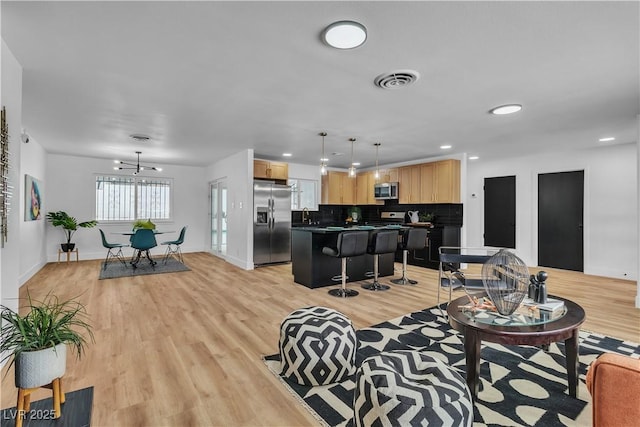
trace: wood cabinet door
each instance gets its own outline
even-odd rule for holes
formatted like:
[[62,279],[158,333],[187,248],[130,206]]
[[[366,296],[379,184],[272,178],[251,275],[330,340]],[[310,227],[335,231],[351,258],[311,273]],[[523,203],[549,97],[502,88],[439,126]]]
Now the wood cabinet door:
[[343,173],[342,184],[342,204],[348,204],[352,205],[356,204],[356,182],[357,178],[349,177],[348,173]]
[[436,162],[427,163],[420,165],[421,171],[421,203],[459,203],[460,199],[460,164],[459,160],[450,159]]
[[374,179],[373,174],[368,172],[357,174],[356,181],[356,204],[361,205],[370,203],[369,198],[369,193],[374,190],[370,190],[370,186],[369,184],[372,179]]
[[420,178],[420,165],[416,165],[414,166],[410,166],[399,168],[399,203],[402,204],[419,203],[421,195],[420,192],[421,185]]
[[460,199],[460,161],[451,159],[437,162],[435,170],[435,197],[434,202],[439,203],[459,203]]
[[275,179],[288,180],[288,163],[276,162],[270,162],[269,166],[270,170],[270,178]]
[[384,180],[381,182],[398,182],[399,180],[399,175],[398,168],[394,168],[392,169],[388,169],[385,171]]
[[435,201],[436,183],[435,181],[436,177],[435,171],[436,167],[436,163],[426,163],[421,165],[421,203],[432,203]]
[[322,176],[322,204],[341,204],[341,197],[342,177],[343,173],[335,171],[328,171],[326,176]]
[[254,160],[254,175],[252,175],[256,178],[269,178],[268,172],[269,168],[269,163],[268,161],[260,160]]

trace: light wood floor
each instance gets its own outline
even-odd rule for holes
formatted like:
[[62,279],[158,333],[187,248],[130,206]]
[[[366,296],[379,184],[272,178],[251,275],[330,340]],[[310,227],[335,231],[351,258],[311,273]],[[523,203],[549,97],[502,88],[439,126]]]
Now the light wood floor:
[[[278,352],[279,324],[289,312],[304,306],[319,305],[335,308],[350,317],[358,329],[436,304],[437,271],[409,266],[409,276],[421,282],[415,287],[393,286],[390,291],[382,293],[362,291],[358,297],[344,300],[329,296],[326,288],[312,290],[294,283],[289,264],[244,271],[206,253],[185,254],[185,263],[193,270],[188,272],[105,280],[98,280],[100,260],[75,263],[48,264],[21,288],[21,296],[25,296],[27,287],[33,297],[40,298],[50,291],[63,298],[78,296],[86,304],[92,319],[96,341],[79,362],[70,357],[64,382],[66,391],[95,386],[92,426],[287,426],[318,425],[266,368],[260,356]],[[636,283],[544,268],[549,272],[549,293],[569,298],[583,306],[588,314],[582,329],[640,342],[640,311],[633,306],[636,290]],[[15,405],[16,393],[11,372],[2,377],[2,408]],[[34,400],[48,395],[43,389],[33,396]]]

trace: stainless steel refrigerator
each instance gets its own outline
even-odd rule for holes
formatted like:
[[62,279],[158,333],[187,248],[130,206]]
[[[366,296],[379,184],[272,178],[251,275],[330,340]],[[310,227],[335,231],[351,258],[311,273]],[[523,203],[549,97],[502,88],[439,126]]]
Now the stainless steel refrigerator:
[[263,181],[254,181],[254,240],[253,263],[258,265],[291,261],[291,191],[289,186]]

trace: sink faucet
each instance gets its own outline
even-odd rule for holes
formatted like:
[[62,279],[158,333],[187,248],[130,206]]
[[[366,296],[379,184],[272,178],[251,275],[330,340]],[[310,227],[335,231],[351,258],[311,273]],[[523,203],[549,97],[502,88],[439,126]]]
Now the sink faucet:
[[304,207],[302,211],[302,221],[303,223],[308,222],[310,222],[310,218],[309,209],[306,207]]

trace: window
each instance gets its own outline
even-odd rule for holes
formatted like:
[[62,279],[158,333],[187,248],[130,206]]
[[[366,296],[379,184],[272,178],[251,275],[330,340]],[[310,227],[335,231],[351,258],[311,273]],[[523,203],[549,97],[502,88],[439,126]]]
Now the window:
[[310,210],[318,210],[317,195],[317,180],[293,179],[289,179],[288,182],[291,187],[291,210],[301,210],[306,207]]
[[172,179],[163,178],[133,177],[98,175],[96,179],[96,221],[132,221],[138,219],[167,220],[171,219],[171,209]]

